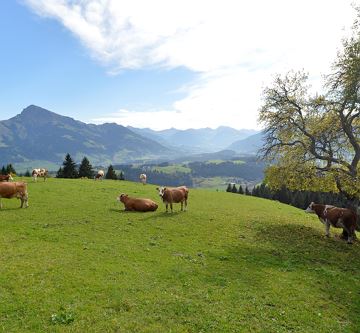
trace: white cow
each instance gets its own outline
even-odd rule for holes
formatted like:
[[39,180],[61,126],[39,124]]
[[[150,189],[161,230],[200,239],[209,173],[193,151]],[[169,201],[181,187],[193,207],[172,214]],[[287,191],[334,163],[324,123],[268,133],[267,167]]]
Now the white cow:
[[142,183],[144,184],[142,185],[146,185],[147,178],[146,174],[142,173],[143,174],[140,174],[139,178]]
[[104,176],[104,172],[103,170],[99,170],[96,175],[95,174],[94,180],[98,180],[96,179],[102,180]]
[[37,168],[39,169],[33,169],[32,171],[32,175],[33,179],[36,183],[37,180],[37,177],[43,177],[45,181],[48,175],[48,170],[43,168]]

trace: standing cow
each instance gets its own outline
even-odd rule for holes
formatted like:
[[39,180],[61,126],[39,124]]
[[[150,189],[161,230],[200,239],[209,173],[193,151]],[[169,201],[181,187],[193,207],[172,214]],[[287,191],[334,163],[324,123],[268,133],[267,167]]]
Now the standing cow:
[[45,182],[48,175],[48,170],[43,168],[38,168],[40,169],[33,169],[32,172],[32,176],[34,181],[36,182],[38,177],[43,177]]
[[[181,211],[185,210],[186,211],[187,206],[187,202],[189,190],[186,186],[180,186],[182,187],[171,188],[163,187],[157,188],[159,195],[162,199],[166,207],[166,212],[168,212],[168,206],[170,203],[170,207],[172,213],[173,211],[173,203],[181,203]],[[184,205],[185,203],[185,208],[183,207]]]
[[146,185],[147,179],[147,178],[146,174],[142,173],[143,174],[140,174],[139,178],[143,185]]
[[17,198],[21,200],[21,207],[22,209],[25,202],[25,207],[28,207],[28,199],[27,184],[24,182],[0,182],[0,209],[2,209],[2,204],[1,199],[4,198],[10,199],[13,198]]
[[104,176],[104,172],[103,170],[99,170],[96,175],[95,174],[94,180],[102,180]]
[[13,179],[10,173],[6,175],[0,175],[0,182],[7,181],[7,182],[12,181],[13,181]]
[[305,211],[309,213],[313,213],[317,215],[320,221],[325,225],[325,231],[328,238],[330,235],[330,226],[337,228],[343,228],[343,234],[347,236],[347,242],[351,244],[356,237],[355,231],[357,222],[357,216],[355,212],[350,209],[344,208],[340,208],[330,205],[316,204],[312,201]]

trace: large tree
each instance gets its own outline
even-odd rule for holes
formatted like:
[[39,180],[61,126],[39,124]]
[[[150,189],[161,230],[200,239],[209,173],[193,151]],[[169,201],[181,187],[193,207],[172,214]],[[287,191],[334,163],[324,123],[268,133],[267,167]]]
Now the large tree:
[[[332,67],[332,72],[326,76],[322,94],[311,95],[308,83],[308,76],[303,72],[291,72],[284,76],[276,76],[273,85],[264,89],[264,103],[260,111],[260,121],[265,127],[265,145],[261,152],[263,157],[271,161],[271,166],[266,169],[266,180],[271,187],[278,189],[284,186],[293,190],[306,190],[336,192],[342,192],[358,208],[360,196],[360,46],[360,29],[359,20],[355,20],[351,36],[344,40],[342,46]],[[360,18],[360,10],[357,9],[358,19]]]
[[89,161],[87,157],[84,157],[79,167],[78,176],[81,177],[93,178],[94,176],[94,172],[92,166]]
[[63,167],[61,168],[61,172],[59,168],[58,174],[59,174],[61,178],[77,178],[78,176],[78,172],[76,166],[76,164],[71,157],[69,153],[65,156],[65,159],[63,163]]

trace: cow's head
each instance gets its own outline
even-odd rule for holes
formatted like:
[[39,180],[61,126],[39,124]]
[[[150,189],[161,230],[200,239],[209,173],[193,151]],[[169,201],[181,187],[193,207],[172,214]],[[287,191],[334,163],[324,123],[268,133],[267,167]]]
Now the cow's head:
[[314,202],[311,202],[305,211],[305,212],[310,213],[315,213],[315,212],[313,208],[314,204]]
[[13,178],[10,172],[8,175],[9,176],[9,180],[13,181]]
[[162,198],[166,189],[166,187],[159,187],[155,189],[157,190],[160,197]]
[[120,202],[124,202],[125,198],[129,197],[128,196],[127,194],[122,193],[118,198],[117,196],[117,200]]

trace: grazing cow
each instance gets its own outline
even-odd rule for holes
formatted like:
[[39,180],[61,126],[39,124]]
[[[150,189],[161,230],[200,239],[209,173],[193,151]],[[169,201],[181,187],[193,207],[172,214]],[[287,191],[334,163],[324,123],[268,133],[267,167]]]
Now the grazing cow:
[[104,172],[103,170],[99,170],[96,175],[95,174],[94,180],[102,180],[104,176]]
[[0,175],[0,182],[6,181],[9,182],[10,180],[13,181],[13,179],[10,173],[6,175]]
[[[168,212],[168,206],[170,203],[171,212],[173,212],[173,203],[181,203],[181,211],[185,210],[186,211],[187,206],[187,202],[189,190],[186,186],[182,186],[180,187],[173,188],[169,188],[163,187],[157,188],[159,195],[162,199],[166,206],[166,212]],[[185,209],[183,209],[183,205],[185,202]]]
[[143,174],[140,174],[139,178],[143,185],[146,185],[147,178],[146,174],[142,173]]
[[25,207],[28,207],[28,199],[27,184],[24,182],[0,182],[0,209],[2,208],[2,204],[1,199],[4,198],[10,199],[13,198],[17,198],[21,200],[21,207],[22,209],[25,202]]
[[121,194],[117,199],[118,201],[123,203],[125,207],[125,211],[136,211],[140,212],[155,211],[158,207],[158,206],[155,202],[150,199],[142,198],[132,198],[130,197],[126,194]]
[[32,172],[32,176],[34,181],[36,182],[38,177],[43,177],[45,182],[48,175],[48,170],[43,168],[38,168],[40,169],[33,169]]
[[356,213],[350,209],[344,208],[340,208],[330,205],[316,204],[312,201],[305,211],[309,213],[315,213],[318,217],[321,222],[325,225],[326,236],[329,237],[330,235],[330,226],[337,228],[343,228],[343,234],[347,236],[347,242],[352,243],[354,238],[356,238],[355,232],[357,217]]

